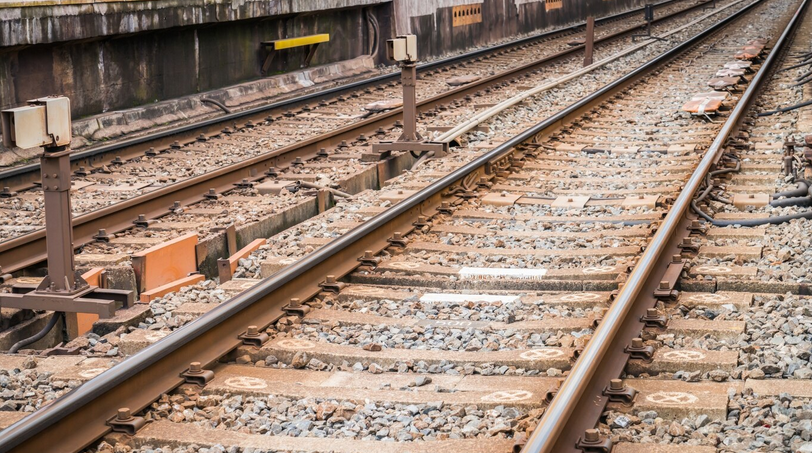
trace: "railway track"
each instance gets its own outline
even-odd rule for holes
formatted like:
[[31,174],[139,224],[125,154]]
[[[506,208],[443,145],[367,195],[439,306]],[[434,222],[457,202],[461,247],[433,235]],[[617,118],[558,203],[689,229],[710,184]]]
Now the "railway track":
[[[59,448],[77,451],[105,435],[120,406],[118,429],[138,424],[128,413],[151,420],[136,436],[109,435],[105,441],[145,449],[163,445],[207,448],[232,445],[263,450],[358,451],[384,445],[392,450],[435,451],[439,442],[453,450],[572,451],[579,436],[599,452],[604,439],[631,440],[666,422],[668,437],[655,440],[680,444],[679,450],[714,451],[720,436],[692,436],[685,431],[723,425],[731,417],[728,404],[740,404],[736,417],[762,403],[746,392],[745,370],[784,372],[784,365],[754,366],[755,350],[737,344],[764,316],[744,321],[738,316],[750,307],[745,276],[758,283],[763,275],[731,262],[760,261],[752,247],[726,251],[719,241],[750,241],[764,236],[763,230],[691,224],[686,212],[705,175],[743,119],[759,93],[802,18],[806,3],[775,0],[753,3],[666,53],[485,153],[470,151],[415,178],[398,178],[374,206],[360,199],[343,202],[324,230],[350,230],[305,256],[224,303],[196,308],[201,318],[170,334],[168,326],[128,330],[116,336],[115,347],[134,353],[112,369],[105,360],[77,358],[54,375],[62,381],[93,379],[0,434],[0,451],[48,450],[53,436],[64,440]],[[711,123],[678,111],[747,41],[766,37],[770,53]],[[768,165],[753,152],[745,158],[760,164],[743,171],[775,171],[775,157]],[[218,291],[199,287],[186,301],[188,308]],[[749,137],[773,137],[771,127],[756,122]],[[31,367],[45,372],[61,358],[50,358]],[[758,295],[757,306],[779,305],[774,297]],[[609,418],[603,418],[606,388],[610,389]],[[615,451],[638,451],[634,445],[620,444]],[[704,233],[678,247],[689,232]],[[740,443],[753,434],[742,429]],[[769,331],[753,340],[768,341]],[[727,156],[716,168],[728,167]]]
[[[248,221],[237,220],[236,227],[289,206],[290,200],[278,202],[243,197],[297,191],[303,182],[351,193],[378,187],[412,163],[408,156],[397,156],[384,164],[360,161],[371,143],[398,138],[399,107],[369,116],[368,104],[399,98],[399,88],[390,75],[254,112],[247,112],[161,134],[97,150],[81,152],[75,157],[75,188],[73,195],[75,246],[94,243],[101,228],[111,235],[129,229],[139,217],[151,221],[176,211],[176,206],[188,207],[213,198],[211,192],[226,199],[215,207],[202,206],[197,215],[178,219],[171,235],[177,236],[196,228],[202,236],[212,236],[225,220],[217,217],[219,213],[249,209],[254,213]],[[570,46],[575,29],[484,52],[426,67],[421,73],[419,109],[431,135],[455,125],[456,118],[512,95],[542,79],[561,75],[574,66],[582,46]],[[41,191],[36,186],[38,167],[33,165],[0,173],[1,185],[15,195],[0,199],[0,214],[4,225],[0,230],[0,264],[4,273],[15,272],[44,261],[45,253]],[[597,30],[597,55],[617,49],[640,27],[636,18],[614,18]],[[655,33],[700,14],[701,3],[684,7],[678,3],[662,7],[668,12],[655,23]],[[309,213],[317,211],[312,191],[304,190],[296,202],[309,198]],[[255,191],[239,190],[267,180],[283,181]],[[124,251],[133,251],[139,244],[127,243]],[[240,248],[252,240],[237,237]],[[235,195],[237,202],[228,203],[228,195]],[[455,78],[466,83],[451,86]]]

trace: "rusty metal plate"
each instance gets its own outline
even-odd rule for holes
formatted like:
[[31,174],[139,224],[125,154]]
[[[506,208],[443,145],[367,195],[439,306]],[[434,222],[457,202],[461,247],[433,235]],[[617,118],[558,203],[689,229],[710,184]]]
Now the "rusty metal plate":
[[409,190],[400,189],[396,190],[390,190],[382,192],[379,196],[380,201],[388,201],[394,204],[399,202],[407,198],[417,192],[417,190]]
[[693,99],[684,104],[681,109],[683,111],[694,114],[703,114],[716,113],[722,105],[722,101],[718,99],[708,98],[703,98],[699,99]]
[[552,10],[559,9],[563,7],[563,0],[545,0],[545,11],[547,12]]
[[137,183],[133,184],[111,185],[101,185],[97,184],[87,190],[113,192],[124,192],[135,191],[140,190],[147,187],[151,185],[151,183]]
[[452,26],[455,27],[473,24],[482,22],[482,3],[474,3],[472,4],[460,5],[452,7]]
[[746,49],[736,53],[734,57],[737,59],[742,60],[753,60],[753,59],[757,58],[760,52],[755,52],[755,49],[750,50]]
[[276,195],[281,193],[286,187],[294,186],[294,183],[288,180],[283,181],[266,181],[262,183],[255,186],[255,188],[259,194],[263,195],[274,194]]
[[510,206],[514,204],[523,195],[517,194],[506,193],[490,193],[486,195],[480,200],[483,205],[506,206]]
[[656,208],[656,204],[660,197],[659,195],[641,195],[643,194],[635,196],[627,196],[620,205],[623,207],[629,208],[634,207],[646,207],[652,209]]
[[403,103],[402,99],[388,99],[386,100],[377,101],[366,104],[364,107],[365,110],[373,112],[378,112],[395,109],[401,107]]
[[752,65],[752,63],[748,61],[733,61],[724,64],[724,68],[729,69],[749,69]]
[[694,100],[709,98],[718,99],[723,101],[727,99],[730,95],[730,93],[725,91],[712,91],[706,92],[695,94],[691,99]]
[[464,75],[462,76],[458,76],[447,79],[446,82],[449,86],[459,86],[475,82],[481,79],[481,76],[471,75]]
[[739,77],[744,75],[745,71],[742,69],[734,69],[727,68],[717,71],[716,77]]
[[634,154],[640,151],[640,146],[614,146],[610,148],[610,154]]
[[72,181],[71,184],[71,190],[74,191],[80,190],[86,187],[92,186],[96,184],[95,182],[81,181]]
[[584,207],[591,197],[588,196],[559,196],[551,205],[551,207],[558,208],[575,208],[580,209]]
[[716,77],[708,81],[707,85],[717,90],[722,89],[733,87],[739,82],[739,78],[727,77]]
[[667,149],[667,153],[683,153],[692,152],[696,151],[696,144],[682,144],[678,145],[670,145]]

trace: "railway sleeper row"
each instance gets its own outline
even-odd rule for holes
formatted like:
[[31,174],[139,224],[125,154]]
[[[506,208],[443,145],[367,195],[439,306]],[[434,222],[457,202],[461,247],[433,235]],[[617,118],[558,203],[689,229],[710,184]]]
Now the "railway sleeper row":
[[[648,109],[645,101],[655,95],[674,110],[710,78],[706,71],[730,58],[729,49],[693,48],[680,58],[703,63],[702,69],[686,74],[680,64],[672,64],[629,89],[612,104],[614,114],[627,120],[615,124],[631,132],[601,136],[601,146],[595,146],[595,132],[604,122],[593,112],[581,116],[576,127],[537,140],[494,163],[492,173],[464,180],[455,192],[460,196],[439,206],[437,215],[427,215],[409,230],[391,234],[385,252],[360,257],[362,266],[342,279],[327,278],[315,299],[287,301],[284,315],[271,325],[248,327],[242,345],[205,371],[199,362],[183,372],[189,382],[149,406],[143,415],[123,408],[109,424],[127,431],[141,416],[150,421],[134,435],[111,434],[97,449],[103,451],[118,443],[142,449],[158,445],[214,448],[226,444],[270,450],[351,451],[378,447],[378,440],[399,440],[386,448],[437,449],[433,442],[402,442],[420,439],[442,441],[444,447],[470,451],[510,450],[531,434],[544,410],[605,313],[680,189],[679,185],[713,138],[684,140],[684,133],[639,140],[632,132],[640,122],[654,125],[673,114],[667,108]],[[729,307],[744,311],[760,297],[749,292],[693,292],[671,282],[662,287],[664,303],[645,315],[646,329],[628,347],[634,358],[623,380],[609,382],[603,394],[618,401],[609,405],[612,427],[622,413],[656,413],[655,418],[675,421],[701,414],[713,421],[727,417],[730,394],[765,391],[763,382],[721,379],[720,371],[734,377],[738,365],[735,353],[717,345],[732,345],[747,332],[745,321],[674,316],[682,311],[664,310],[676,301],[679,307]],[[713,244],[687,242],[681,268],[684,258],[754,260],[763,256],[760,246],[726,248]],[[105,370],[105,358],[51,357],[35,362],[33,370],[51,364],[81,381]],[[137,351],[167,335],[169,329],[135,329],[118,336],[117,347]],[[707,238],[751,241],[765,230],[707,228]],[[427,184],[399,180],[386,203],[409,201],[408,190],[419,190]],[[753,10],[757,20],[780,16],[790,2],[771,1]],[[620,178],[589,177],[596,162],[627,176],[624,184]],[[724,40],[732,46],[753,38],[733,27]],[[716,127],[714,123],[678,122],[668,128]],[[237,291],[256,282],[234,279],[222,286]],[[620,443],[613,451],[641,451],[652,447]],[[686,275],[708,275],[707,266],[686,266]],[[716,348],[682,348],[700,337]],[[688,379],[650,379],[659,374],[689,375]],[[708,446],[680,445],[679,450],[708,451]],[[666,337],[671,348],[651,346]],[[631,172],[652,174],[649,178],[630,177]],[[680,75],[679,84],[661,83]],[[573,158],[588,165],[573,168]],[[366,207],[370,215],[382,209]],[[99,365],[90,373],[90,360]],[[339,226],[348,229],[356,219]]]

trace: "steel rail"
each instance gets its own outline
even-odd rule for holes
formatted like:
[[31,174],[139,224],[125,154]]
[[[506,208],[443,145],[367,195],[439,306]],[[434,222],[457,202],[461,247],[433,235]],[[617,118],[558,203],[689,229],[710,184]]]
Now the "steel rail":
[[[193,360],[208,366],[238,346],[241,342],[236,338],[250,325],[267,326],[283,315],[283,307],[293,296],[305,301],[322,291],[318,284],[330,274],[340,278],[357,268],[357,260],[366,250],[381,251],[389,245],[386,239],[396,232],[406,233],[414,229],[413,222],[420,216],[433,216],[443,200],[450,200],[449,189],[474,174],[481,177],[523,143],[540,136],[550,135],[563,124],[575,119],[668,62],[700,39],[695,37],[645,64],[578,101],[449,174],[288,267],[265,279],[250,289],[219,305],[196,320],[142,350],[22,420],[0,432],[0,453],[36,451],[40,453],[77,451],[109,432],[106,421],[114,416],[117,408],[128,407],[136,412],[148,406],[160,395],[173,389],[183,382],[179,376]],[[710,29],[715,30],[752,8],[755,4],[744,8]],[[52,439],[59,439],[58,446]]]
[[[98,165],[104,163],[105,156],[123,156],[134,153],[142,153],[150,147],[160,148],[180,139],[193,139],[201,133],[210,133],[217,132],[237,121],[245,121],[262,117],[270,112],[316,101],[380,83],[395,81],[400,79],[399,71],[341,85],[305,95],[197,122],[134,138],[122,140],[112,144],[98,146],[71,154],[72,170],[82,166]],[[585,25],[584,21],[571,26],[541,33],[505,43],[487,47],[458,55],[418,65],[418,72],[430,70],[511,48],[529,44],[536,41],[579,32]],[[0,171],[0,187],[8,187],[18,191],[32,186],[39,178],[39,164],[35,163]],[[597,19],[596,24],[609,23],[642,12],[643,7]],[[678,14],[692,10],[713,0],[706,1],[677,12]],[[664,6],[681,0],[665,0],[654,5]],[[654,23],[669,19],[672,15],[655,18]],[[581,51],[584,45],[575,46],[570,50]],[[643,24],[633,27],[640,28]]]
[[[132,227],[132,222],[141,214],[150,219],[166,215],[175,200],[186,206],[201,201],[208,190],[213,188],[218,192],[232,189],[234,184],[244,179],[255,180],[271,167],[284,168],[298,157],[305,159],[315,158],[320,148],[329,148],[337,145],[343,140],[352,141],[360,133],[391,125],[402,116],[402,108],[398,108],[283,147],[213,171],[205,174],[196,176],[82,215],[74,217],[74,244],[76,248],[92,242],[99,229],[103,228],[109,233],[116,233]],[[418,102],[418,111],[426,111],[437,105],[474,93],[484,87],[510,80],[550,63],[579,52],[584,46],[575,46],[518,67],[445,92]],[[45,228],[0,242],[0,265],[5,273],[15,272],[46,260]],[[611,41],[634,31],[639,26],[633,26],[600,38],[596,42]],[[663,17],[661,21],[687,12],[705,4],[699,3],[693,6]]]
[[[801,4],[732,112],[674,203],[608,311],[603,317],[600,324],[551,403],[523,449],[521,453],[548,453],[577,452],[576,442],[583,433],[567,429],[571,419],[578,406],[593,406],[603,397],[598,389],[608,385],[608,377],[596,374],[609,350],[641,293],[641,289],[648,284],[652,269],[657,268],[665,250],[688,211],[691,201],[720,153],[727,139],[739,125],[790,37],[807,6],[807,0],[803,0]],[[602,378],[602,384],[594,381]]]

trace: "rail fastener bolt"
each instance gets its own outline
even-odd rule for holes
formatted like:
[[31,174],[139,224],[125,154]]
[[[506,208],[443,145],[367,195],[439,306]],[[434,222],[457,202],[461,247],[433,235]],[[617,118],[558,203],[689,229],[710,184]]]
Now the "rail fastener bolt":
[[132,436],[136,434],[142,427],[146,425],[146,419],[143,417],[137,417],[132,415],[129,408],[119,408],[116,415],[107,421],[108,426],[115,432],[120,432]]
[[363,266],[369,267],[373,269],[377,267],[380,262],[380,258],[376,257],[371,250],[366,250],[363,255],[363,256],[358,258],[358,260],[361,264]]
[[628,353],[631,359],[640,360],[649,364],[652,360],[655,352],[654,347],[649,345],[647,346],[643,343],[643,338],[633,338],[630,345],[626,346],[624,352]]
[[544,402],[548,405],[554,398],[560,389],[562,384],[563,384],[564,378],[560,378],[555,380],[554,384],[545,392]]
[[268,341],[269,337],[264,331],[260,332],[257,326],[251,324],[244,333],[237,337],[242,341],[244,345],[251,346],[261,347],[264,343]]
[[386,240],[390,245],[396,247],[405,248],[408,244],[408,239],[404,238],[400,232],[394,232],[392,237]]
[[414,226],[418,228],[422,228],[428,226],[429,226],[428,218],[425,216],[420,215],[417,220],[413,224]]
[[97,234],[93,236],[93,239],[98,242],[109,243],[111,238],[115,237],[114,236],[107,233],[105,229],[99,229],[98,233]]
[[179,375],[188,383],[200,386],[204,386],[214,378],[214,372],[211,370],[204,370],[200,362],[193,362],[188,366],[190,367]]
[[302,317],[306,315],[310,311],[310,307],[302,304],[299,298],[291,298],[288,305],[284,307],[284,311],[291,316],[297,316]]
[[577,440],[576,448],[582,450],[586,453],[610,453],[613,444],[610,438],[601,435],[597,429],[587,429],[584,434],[585,435]]
[[664,329],[667,325],[668,320],[664,315],[660,314],[656,308],[648,308],[645,315],[640,318],[641,322],[643,322],[646,328]]
[[625,405],[630,405],[633,403],[634,399],[638,392],[629,386],[625,385],[621,379],[612,379],[607,387],[604,388],[603,395],[607,397],[610,402],[621,403]]
[[318,284],[324,291],[332,293],[337,294],[346,286],[345,283],[338,282],[335,275],[327,275],[325,281]]

